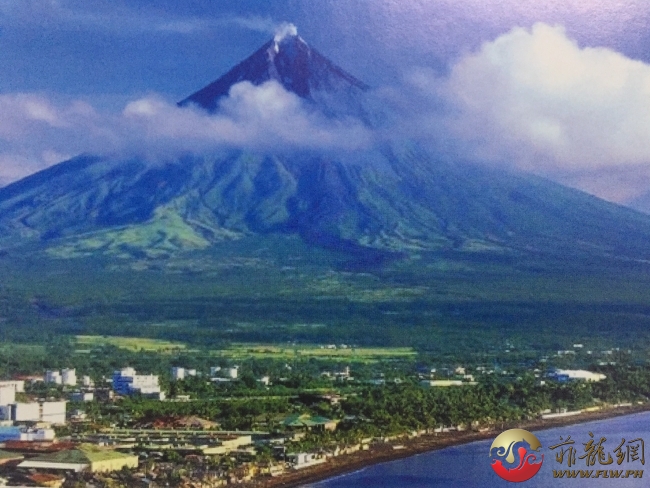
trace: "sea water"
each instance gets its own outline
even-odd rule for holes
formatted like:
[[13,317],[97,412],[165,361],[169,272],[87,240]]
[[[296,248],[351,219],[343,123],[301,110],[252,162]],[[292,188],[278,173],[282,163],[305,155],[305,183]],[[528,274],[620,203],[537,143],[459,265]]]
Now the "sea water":
[[[439,487],[462,488],[509,487],[517,486],[542,488],[551,487],[583,488],[590,487],[650,487],[650,413],[638,414],[533,432],[542,443],[543,464],[538,474],[529,481],[515,484],[502,480],[495,474],[490,465],[489,449],[492,440],[481,441],[422,454],[407,458],[368,467],[357,472],[307,486],[315,488],[420,488]],[[576,470],[608,470],[644,470],[643,478],[614,479],[610,478],[574,479],[559,479],[554,477],[554,472],[567,469]],[[645,441],[645,465],[639,460],[633,462],[625,460],[619,465],[615,450],[624,438],[627,442],[640,438]],[[607,439],[602,444],[605,455],[604,461],[608,462],[607,454],[611,455],[612,463],[608,465],[600,465],[597,460],[594,466],[585,465],[586,459],[578,459],[585,454],[585,446],[591,438],[590,431],[594,436],[596,444],[603,436]],[[556,454],[561,448],[549,449],[561,442],[560,437],[566,440],[567,436],[572,436],[577,453],[575,466],[568,468],[566,455],[562,465],[557,461]]]

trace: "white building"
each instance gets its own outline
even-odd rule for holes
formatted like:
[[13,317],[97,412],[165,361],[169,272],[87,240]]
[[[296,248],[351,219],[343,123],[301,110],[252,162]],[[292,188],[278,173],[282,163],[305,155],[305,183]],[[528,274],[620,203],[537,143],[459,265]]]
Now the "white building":
[[29,442],[38,441],[51,441],[55,439],[55,431],[50,428],[37,428],[21,427],[17,429],[14,427],[0,427],[0,439],[2,442],[11,441],[25,441]]
[[91,376],[83,376],[82,379],[82,385],[87,388],[94,386],[94,383],[90,377]]
[[215,367],[210,367],[210,376],[213,377],[217,375],[221,370],[221,367],[217,367],[219,366]]
[[424,380],[420,381],[420,386],[431,387],[442,387],[463,386],[473,386],[477,384],[476,382],[472,382],[457,380]]
[[54,429],[46,428],[40,428],[38,429],[21,429],[20,434],[20,438],[17,440],[24,441],[53,441],[55,438],[55,433]]
[[231,379],[237,379],[238,377],[239,366],[234,366],[227,369],[227,376]]
[[588,382],[598,382],[602,380],[606,379],[606,375],[599,373],[595,373],[585,370],[565,370],[559,369],[554,372],[553,376],[558,379],[578,380],[582,380]]
[[11,385],[5,385],[7,386],[0,385],[0,406],[6,406],[15,402],[15,398],[16,392],[15,388]]
[[22,380],[9,380],[7,381],[0,381],[0,388],[9,386],[13,387],[16,393],[20,392],[24,392],[24,386],[25,382]]
[[15,422],[37,422],[41,420],[40,415],[40,407],[39,403],[15,403],[10,406],[10,417],[6,420],[12,420]]
[[181,367],[173,367],[171,371],[172,379],[177,381],[179,380],[183,380],[185,377],[185,368]]
[[76,386],[77,382],[76,373],[75,369],[63,369],[61,373],[62,383],[63,385],[70,386]]
[[62,379],[61,375],[59,371],[49,370],[47,370],[45,376],[45,382],[60,385],[62,384]]
[[133,368],[128,367],[114,372],[112,380],[113,390],[120,395],[127,395],[140,394],[146,396],[153,396],[164,400],[164,393],[160,391],[159,381],[159,377],[155,375],[137,375]]
[[45,422],[62,425],[66,423],[66,401],[59,401],[57,402],[44,402],[39,404],[40,408],[39,412],[40,418],[39,420]]
[[326,458],[323,457],[321,458],[316,457],[316,454],[312,453],[298,453],[292,456],[293,460],[293,469],[301,469],[324,463],[326,462]]
[[94,399],[94,392],[92,391],[76,391],[71,394],[71,400],[77,402],[92,402]]

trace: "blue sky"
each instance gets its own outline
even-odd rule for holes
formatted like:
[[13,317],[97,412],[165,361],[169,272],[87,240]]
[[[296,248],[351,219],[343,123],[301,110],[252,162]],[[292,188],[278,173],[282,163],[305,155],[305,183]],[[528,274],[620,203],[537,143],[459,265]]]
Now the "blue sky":
[[[224,73],[272,37],[275,27],[283,21],[297,24],[301,37],[325,55],[376,89],[389,87],[409,94],[418,127],[444,134],[439,142],[464,147],[462,156],[531,171],[615,201],[630,201],[650,190],[650,132],[650,107],[644,102],[646,89],[650,100],[650,10],[644,1],[524,0],[360,0],[186,1],[156,0],[0,0],[0,124],[0,182],[9,182],[81,151],[89,151],[134,129],[121,120],[136,107],[158,107],[157,117],[173,117],[171,105]],[[450,104],[450,117],[423,110],[435,100]],[[195,116],[190,124],[202,124]]]
[[585,45],[610,47],[632,58],[650,61],[650,9],[641,2],[555,1],[467,1],[394,0],[340,1],[336,0],[194,1],[0,0],[0,49],[3,53],[0,91],[37,91],[92,96],[108,94],[133,95],[151,91],[182,97],[223,72],[268,40],[275,24],[285,21],[295,23],[305,39],[332,59],[369,83],[385,83],[411,65],[424,65],[443,71],[460,55],[476,48],[484,41],[492,40],[516,26],[529,28],[536,22],[565,25],[568,35]]

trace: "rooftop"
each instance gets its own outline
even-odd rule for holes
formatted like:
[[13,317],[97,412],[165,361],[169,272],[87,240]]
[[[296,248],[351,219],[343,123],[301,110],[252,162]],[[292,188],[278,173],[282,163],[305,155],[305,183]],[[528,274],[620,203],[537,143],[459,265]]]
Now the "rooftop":
[[31,459],[30,461],[69,464],[83,464],[118,459],[122,459],[126,457],[131,457],[131,455],[118,452],[113,450],[100,448],[92,445],[85,444],[73,449],[65,450],[53,453],[45,454]]

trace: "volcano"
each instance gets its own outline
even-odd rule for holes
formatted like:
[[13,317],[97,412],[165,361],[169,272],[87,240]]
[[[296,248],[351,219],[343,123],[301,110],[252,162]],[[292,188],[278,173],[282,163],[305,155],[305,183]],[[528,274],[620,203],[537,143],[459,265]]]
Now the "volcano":
[[[277,36],[262,47],[249,57],[218,79],[180,102],[180,106],[195,104],[213,113],[218,110],[220,101],[228,95],[232,86],[245,80],[257,86],[272,80],[277,81],[287,90],[312,103],[319,105],[321,110],[325,110],[326,102],[334,93],[339,102],[339,113],[348,113],[357,106],[358,100],[370,87],[340,68],[307,44],[295,30],[282,36]],[[353,115],[359,115],[358,110],[352,110]]]
[[[157,257],[210,248],[223,240],[244,240],[252,236],[298,236],[305,244],[361,256],[388,256],[400,258],[427,251],[446,250],[489,253],[537,253],[584,254],[630,259],[650,259],[650,217],[531,175],[500,171],[436,156],[410,140],[375,145],[362,151],[333,154],[317,150],[255,151],[229,148],[207,154],[191,154],[154,165],[136,157],[128,159],[84,155],[68,160],[0,189],[0,246],[5,250],[26,245],[43,247],[55,256],[107,255]],[[244,81],[258,86],[272,79],[329,118],[354,116],[370,127],[377,117],[369,87],[309,46],[296,32],[271,40],[217,80],[178,103],[182,107],[193,105],[215,114],[233,86]]]

